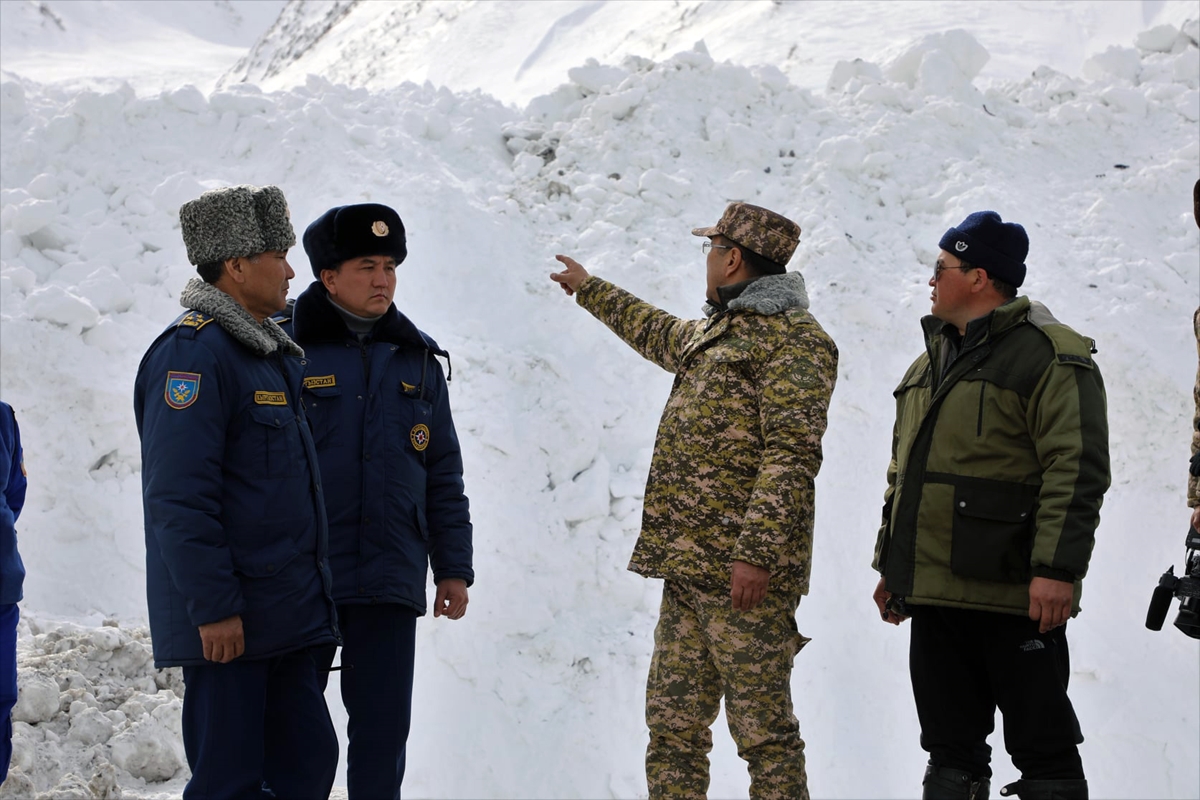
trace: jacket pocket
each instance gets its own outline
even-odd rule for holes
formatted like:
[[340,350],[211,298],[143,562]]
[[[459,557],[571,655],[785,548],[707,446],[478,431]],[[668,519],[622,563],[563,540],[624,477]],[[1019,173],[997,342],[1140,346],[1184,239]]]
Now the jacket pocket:
[[252,406],[250,410],[250,416],[254,424],[249,427],[251,449],[258,452],[251,457],[262,466],[261,475],[272,478],[288,477],[300,474],[302,449],[299,439],[296,416],[289,406]]
[[1037,487],[1015,487],[1011,489],[986,489],[959,486],[955,489],[951,553],[951,572],[963,578],[1009,583],[1027,583],[1032,577],[1030,562]]
[[345,444],[338,435],[340,424],[340,402],[342,391],[341,387],[305,387],[303,394],[303,398],[306,415],[310,425],[315,445],[322,450]]
[[243,526],[229,530],[229,549],[235,572],[247,578],[264,578],[276,576],[300,553],[294,535],[296,529],[302,529],[306,524],[306,519],[279,523],[265,523],[259,526]]

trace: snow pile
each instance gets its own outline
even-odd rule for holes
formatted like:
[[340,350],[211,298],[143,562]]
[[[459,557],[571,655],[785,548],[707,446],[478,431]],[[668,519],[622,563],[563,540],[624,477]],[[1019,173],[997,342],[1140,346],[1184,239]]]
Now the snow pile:
[[[869,596],[877,578],[869,567],[890,444],[893,386],[916,353],[938,237],[970,211],[991,207],[1028,227],[1032,242],[1027,292],[1096,342],[1109,391],[1114,471],[1080,619],[1072,623],[1073,695],[1088,739],[1083,752],[1096,796],[1195,796],[1198,687],[1194,647],[1176,632],[1146,633],[1141,618],[1158,573],[1182,556],[1183,486],[1195,360],[1189,321],[1200,291],[1199,240],[1188,200],[1200,160],[1200,58],[1194,26],[1145,32],[1136,46],[1098,53],[1081,79],[1045,67],[1020,80],[976,86],[989,52],[966,31],[938,31],[877,58],[833,64],[814,93],[771,65],[749,68],[715,60],[703,44],[666,58],[575,61],[566,83],[517,110],[489,96],[405,83],[388,89],[352,88],[315,77],[278,93],[239,83],[209,94],[189,85],[142,97],[129,88],[76,90],[7,77],[0,84],[0,387],[20,414],[31,484],[20,540],[28,571],[25,608],[36,613],[144,618],[139,449],[130,404],[134,371],[148,343],[178,313],[177,294],[190,275],[176,217],[178,206],[210,186],[279,183],[299,229],[333,204],[373,201],[394,205],[407,223],[410,256],[400,270],[397,304],[452,353],[452,396],[476,527],[477,583],[466,619],[419,624],[418,671],[406,793],[442,797],[631,797],[644,794],[642,698],[660,586],[623,570],[637,532],[654,430],[671,378],[626,349],[546,279],[559,251],[676,314],[694,316],[703,298],[702,257],[691,227],[713,223],[728,200],[750,200],[791,216],[805,231],[792,267],[805,273],[814,313],[838,343],[842,358],[819,481],[812,595],[802,603],[798,625],[812,639],[793,678],[814,795],[911,797],[924,765],[905,669],[907,637],[880,623]],[[17,727],[22,773],[77,784],[114,779],[124,793],[179,790],[181,774],[159,784],[178,748],[172,682],[133,657],[145,653],[144,630],[40,624],[21,629],[32,724]],[[717,732],[712,795],[745,797],[747,777],[727,735]],[[73,658],[36,678],[36,661],[61,648]],[[308,283],[309,268],[297,247],[293,296]],[[336,724],[345,727],[335,680],[328,693]],[[994,781],[1016,779],[1005,761]],[[472,753],[469,769],[447,753]]]
[[26,617],[19,626],[19,700],[13,711],[14,749],[11,773],[0,789],[0,798],[50,800],[73,798],[105,800],[171,797],[181,792],[187,773],[181,737],[183,683],[180,669],[154,670],[148,631],[145,627],[121,628],[111,619],[96,626]]
[[[591,57],[602,63],[619,63],[628,56],[662,59],[703,39],[718,60],[744,64],[771,63],[799,87],[816,88],[828,77],[833,57],[851,46],[857,55],[874,56],[931,32],[960,26],[992,54],[986,80],[1008,80],[1028,74],[1030,62],[1077,73],[1081,62],[1106,46],[1128,44],[1130,32],[1154,25],[1177,26],[1196,15],[1191,0],[1166,0],[1152,4],[1109,0],[1047,0],[1015,9],[1007,3],[984,0],[967,4],[950,0],[878,0],[748,3],[737,0],[680,0],[652,3],[629,0],[559,0],[553,3],[504,3],[449,0],[427,3],[338,0],[320,3],[290,0],[274,25],[221,79],[222,85],[245,81],[273,90],[301,85],[313,73],[335,82],[376,89],[426,80],[463,90],[480,89],[504,101],[521,105],[555,88],[568,69]],[[939,80],[932,62],[927,69],[928,80]]]

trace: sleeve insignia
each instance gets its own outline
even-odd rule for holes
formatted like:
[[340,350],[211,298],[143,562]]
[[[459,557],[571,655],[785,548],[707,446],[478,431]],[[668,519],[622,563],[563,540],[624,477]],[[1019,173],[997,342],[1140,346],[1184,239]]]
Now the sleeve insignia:
[[167,404],[171,409],[182,410],[194,403],[198,396],[199,386],[201,375],[197,373],[174,371],[168,371],[164,395]]
[[179,322],[177,327],[189,327],[198,329],[203,327],[214,320],[212,317],[193,310],[188,312]]
[[254,403],[260,405],[268,405],[287,406],[286,396],[284,392],[255,391],[254,395]]
[[315,388],[327,388],[336,386],[336,375],[333,374],[324,376],[312,376],[304,378],[303,383],[304,388],[312,389]]
[[410,440],[415,450],[419,452],[423,451],[427,448],[430,438],[430,429],[424,424],[417,424],[410,430]]

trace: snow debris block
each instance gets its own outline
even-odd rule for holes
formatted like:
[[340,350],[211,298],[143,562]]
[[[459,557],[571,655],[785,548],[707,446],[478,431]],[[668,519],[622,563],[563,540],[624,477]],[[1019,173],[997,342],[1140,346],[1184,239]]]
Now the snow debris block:
[[640,86],[610,95],[604,95],[596,99],[592,105],[593,115],[608,114],[617,120],[624,120],[645,99],[646,90]]
[[100,318],[100,314],[88,301],[73,294],[59,286],[48,286],[29,293],[24,305],[26,314],[33,319],[46,321],[63,326],[69,331],[76,334],[94,326]]
[[123,313],[131,308],[135,299],[133,288],[119,277],[110,266],[103,266],[90,273],[86,279],[79,284],[79,292],[102,314]]
[[692,190],[690,182],[685,179],[669,175],[660,169],[652,168],[643,173],[638,183],[639,192],[651,192],[664,194],[674,199],[684,198],[690,195]]
[[15,81],[4,81],[0,86],[0,112],[5,123],[14,123],[27,113],[27,103],[24,88]]
[[1126,112],[1139,119],[1145,117],[1147,109],[1147,98],[1143,92],[1131,87],[1121,86],[1110,86],[1101,93],[1101,98],[1105,104],[1119,111]]
[[1135,83],[1141,68],[1141,58],[1137,51],[1131,48],[1113,46],[1109,46],[1106,50],[1086,60],[1082,66],[1083,77],[1093,81],[1107,79],[1114,77]]
[[85,708],[79,713],[72,713],[68,735],[68,739],[79,742],[86,746],[101,744],[108,741],[114,733],[114,726],[112,721],[97,708]]
[[113,762],[136,777],[149,781],[162,781],[171,778],[184,764],[181,754],[181,740],[154,717],[146,717],[114,736],[108,742]]
[[201,114],[208,110],[208,101],[200,90],[193,85],[189,84],[164,95],[164,100],[169,104],[182,111],[195,114]]
[[31,196],[40,200],[52,200],[60,193],[59,182],[52,174],[43,172],[33,178],[26,187]]
[[172,215],[177,216],[179,207],[185,203],[198,197],[205,189],[190,173],[180,172],[166,178],[153,189],[150,196],[157,208]]
[[884,73],[889,80],[904,84],[927,95],[948,96],[958,95],[971,88],[974,80],[990,58],[988,51],[969,33],[960,28],[945,32],[927,35],[918,40],[887,66]]
[[578,86],[591,93],[598,94],[607,89],[615,88],[625,79],[628,74],[624,69],[609,65],[600,65],[595,58],[588,58],[582,67],[575,67],[567,70],[568,78]]
[[23,202],[16,206],[11,215],[11,229],[20,236],[27,236],[43,228],[54,220],[58,213],[57,203],[51,201],[30,199]]
[[1168,24],[1157,26],[1141,32],[1136,36],[1135,44],[1138,49],[1144,52],[1179,53],[1184,51],[1191,42],[1189,37],[1176,27]]
[[883,82],[883,74],[879,65],[857,58],[852,61],[844,60],[837,61],[826,84],[826,92],[835,93],[845,88],[854,79],[858,79],[858,83],[848,91],[855,91],[866,83],[878,84]]
[[18,700],[12,711],[12,717],[14,721],[30,723],[41,723],[49,720],[60,711],[60,694],[58,682],[48,674],[32,669],[19,669],[18,674]]

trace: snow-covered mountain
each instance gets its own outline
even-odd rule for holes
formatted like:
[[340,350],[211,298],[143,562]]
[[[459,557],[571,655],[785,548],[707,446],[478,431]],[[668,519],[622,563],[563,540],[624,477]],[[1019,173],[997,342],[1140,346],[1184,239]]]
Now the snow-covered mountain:
[[[902,3],[289,3],[262,36],[218,33],[243,3],[4,3],[0,11],[0,395],[18,410],[32,484],[19,529],[27,568],[17,766],[28,781],[0,796],[177,798],[187,775],[178,753],[178,681],[146,666],[139,448],[130,407],[133,375],[145,346],[179,311],[177,295],[190,274],[176,220],[178,205],[214,185],[274,182],[285,189],[298,228],[333,204],[375,200],[399,209],[411,237],[396,302],[452,353],[452,395],[475,522],[478,582],[463,621],[422,620],[407,794],[430,797],[621,798],[644,796],[642,698],[659,587],[626,572],[655,428],[671,378],[634,355],[547,280],[560,252],[679,315],[696,315],[703,295],[702,258],[691,227],[714,222],[728,200],[747,199],[787,213],[805,231],[792,267],[805,275],[814,313],[838,343],[842,357],[818,485],[813,587],[797,618],[810,643],[797,663],[794,686],[815,797],[914,797],[924,765],[906,672],[907,634],[878,622],[869,563],[885,480],[895,383],[920,347],[918,318],[928,310],[928,277],[940,234],[970,211],[990,207],[1030,229],[1028,293],[1096,342],[1108,389],[1114,472],[1079,618],[1072,623],[1072,693],[1088,740],[1081,746],[1094,796],[1156,798],[1200,795],[1200,669],[1195,642],[1170,629],[1152,634],[1141,625],[1157,575],[1183,558],[1184,486],[1196,352],[1189,321],[1200,298],[1200,234],[1191,218],[1191,186],[1200,174],[1200,32],[1185,3],[953,4],[965,19]],[[746,797],[747,779],[727,734],[716,731],[712,796]],[[806,68],[775,45],[800,29]],[[996,733],[996,784],[1016,779]],[[1056,41],[1075,63],[1042,59],[1038,43]],[[307,284],[308,264],[296,248],[293,296]],[[130,54],[162,55],[161,71],[144,73]],[[49,10],[79,37],[36,26]],[[342,723],[335,681],[328,697]]]

